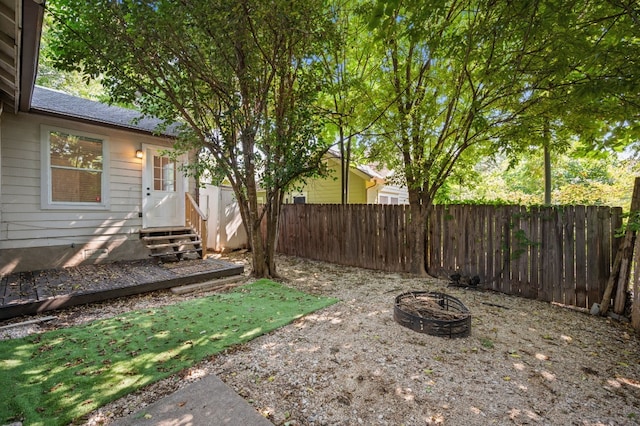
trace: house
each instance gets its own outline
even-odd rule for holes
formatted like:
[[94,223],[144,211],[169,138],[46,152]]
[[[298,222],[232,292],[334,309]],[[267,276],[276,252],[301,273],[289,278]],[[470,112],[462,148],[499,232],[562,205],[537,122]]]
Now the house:
[[[167,250],[179,257],[185,252],[195,252],[202,256],[206,252],[207,228],[201,211],[194,201],[195,183],[180,173],[180,164],[189,160],[183,157],[174,162],[165,152],[172,147],[175,135],[170,128],[156,134],[157,120],[141,117],[138,112],[74,97],[60,92],[35,86],[39,47],[44,9],[43,0],[5,0],[0,11],[0,275],[83,264],[148,258],[149,254],[162,255]],[[406,189],[388,185],[384,175],[367,167],[355,167],[350,171],[350,203],[406,203]],[[340,203],[340,180],[329,178],[322,180],[311,180],[297,193],[289,193],[289,202]],[[218,231],[224,227],[225,245],[243,246],[242,230],[232,200],[229,195],[224,211],[219,211]],[[329,156],[333,177],[338,177],[339,159]],[[216,202],[225,198],[222,192],[207,198]],[[218,239],[211,243],[217,249],[225,249]]]
[[[12,6],[0,10],[0,99],[2,103],[0,118],[0,274],[79,265],[87,263],[148,258],[151,246],[168,248],[180,256],[185,250],[179,235],[193,235],[178,229],[184,228],[186,211],[198,208],[189,205],[189,189],[196,186],[181,174],[179,164],[187,159],[171,160],[164,151],[171,148],[174,136],[170,128],[159,135],[155,133],[158,120],[139,117],[138,112],[86,100],[34,85],[44,3],[33,0],[13,0]],[[172,239],[161,239],[167,235],[151,232],[161,228],[169,230],[175,228]],[[202,254],[206,247],[193,244],[192,249]]]
[[[359,165],[350,167],[348,181],[348,204],[408,204],[408,192],[406,187],[395,185],[390,182],[391,172],[377,170],[372,166]],[[341,162],[339,154],[330,150],[324,158],[330,174],[323,178],[308,179],[305,184],[288,193],[285,197],[285,203],[330,204],[341,204],[341,195],[342,189],[340,175]]]

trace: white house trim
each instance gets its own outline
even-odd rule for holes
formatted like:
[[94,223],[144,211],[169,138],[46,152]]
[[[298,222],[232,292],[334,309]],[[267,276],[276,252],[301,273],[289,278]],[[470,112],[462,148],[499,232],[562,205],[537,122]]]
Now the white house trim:
[[[109,139],[107,136],[85,132],[68,128],[57,127],[42,125],[40,139],[41,137],[41,208],[47,210],[59,209],[72,210],[108,210],[110,206],[110,152]],[[52,182],[50,157],[50,136],[51,132],[57,132],[94,139],[101,141],[102,147],[101,193],[101,201],[93,203],[71,202],[56,202],[52,201]]]

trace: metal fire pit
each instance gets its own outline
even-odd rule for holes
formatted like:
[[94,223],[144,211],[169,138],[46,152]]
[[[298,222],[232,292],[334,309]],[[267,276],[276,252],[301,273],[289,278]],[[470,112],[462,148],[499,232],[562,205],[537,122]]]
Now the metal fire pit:
[[444,337],[465,337],[470,335],[471,329],[471,316],[469,311],[460,300],[446,294],[437,292],[411,291],[399,295],[395,298],[394,315],[394,320],[400,324],[415,331],[432,335]]

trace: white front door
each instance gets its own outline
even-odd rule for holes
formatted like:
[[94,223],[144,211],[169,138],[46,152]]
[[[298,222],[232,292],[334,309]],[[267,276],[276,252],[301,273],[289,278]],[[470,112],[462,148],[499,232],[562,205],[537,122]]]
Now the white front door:
[[180,170],[180,162],[173,161],[168,157],[162,155],[162,151],[166,151],[166,148],[147,145],[143,145],[144,157],[143,161],[142,198],[143,228],[179,226],[184,226],[185,180]]

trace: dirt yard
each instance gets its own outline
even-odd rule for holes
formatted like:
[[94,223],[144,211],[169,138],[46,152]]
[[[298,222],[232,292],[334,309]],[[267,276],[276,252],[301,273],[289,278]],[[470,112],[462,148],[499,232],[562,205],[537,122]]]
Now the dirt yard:
[[[449,287],[445,281],[358,269],[282,256],[278,262],[285,284],[313,294],[337,297],[341,302],[251,342],[213,357],[180,376],[169,379],[113,403],[92,414],[84,423],[90,425],[107,424],[206,374],[216,374],[276,425],[503,425],[516,424],[567,425],[617,425],[640,424],[640,342],[627,325],[549,304],[483,291]],[[452,340],[416,332],[400,325],[393,318],[394,299],[399,293],[422,290],[443,292],[462,301],[471,312],[471,336]],[[59,318],[40,329],[65,326],[126,311],[185,299],[166,292],[150,294],[54,313]],[[247,262],[246,256],[230,259]]]

